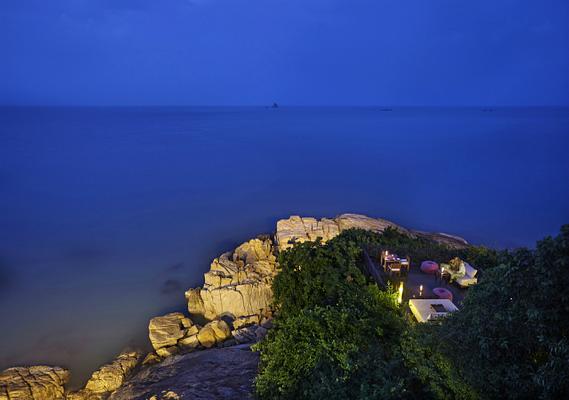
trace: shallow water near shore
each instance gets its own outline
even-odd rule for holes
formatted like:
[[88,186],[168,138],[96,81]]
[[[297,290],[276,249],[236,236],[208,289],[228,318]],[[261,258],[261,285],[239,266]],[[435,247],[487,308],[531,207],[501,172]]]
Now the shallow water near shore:
[[556,233],[561,224],[569,222],[569,109],[396,108],[284,108],[0,108],[0,369],[21,364],[49,363],[72,368],[72,385],[81,384],[96,367],[114,357],[125,345],[147,346],[147,320],[163,312],[184,309],[184,290],[200,284],[212,258],[257,234],[273,232],[277,219],[294,214],[320,217],[352,212],[385,218],[410,228],[456,234],[474,243],[500,247],[531,246],[543,236]]

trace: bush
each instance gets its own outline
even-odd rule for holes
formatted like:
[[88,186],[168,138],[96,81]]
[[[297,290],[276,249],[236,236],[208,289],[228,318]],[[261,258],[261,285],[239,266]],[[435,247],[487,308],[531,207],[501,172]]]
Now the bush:
[[469,294],[464,301],[462,310],[446,320],[440,329],[441,346],[470,383],[486,398],[533,399],[569,398],[569,350],[567,339],[569,332],[569,301],[566,290],[569,285],[569,224],[561,228],[561,234],[555,238],[548,237],[538,243],[535,251],[524,249],[516,251],[509,255],[509,265],[502,265],[488,271],[478,285],[469,289]]
[[[324,245],[319,242],[299,244],[281,254],[279,260],[281,270],[273,284],[276,313],[275,325],[265,340],[255,348],[261,352],[260,370],[256,380],[256,392],[260,399],[467,399],[475,397],[475,393],[459,379],[448,360],[422,339],[396,302],[394,292],[379,290],[377,286],[368,284],[361,265],[361,248],[381,241],[379,235],[353,229],[343,233]],[[387,240],[410,246],[414,240],[389,231]],[[422,240],[416,247],[424,246]]]

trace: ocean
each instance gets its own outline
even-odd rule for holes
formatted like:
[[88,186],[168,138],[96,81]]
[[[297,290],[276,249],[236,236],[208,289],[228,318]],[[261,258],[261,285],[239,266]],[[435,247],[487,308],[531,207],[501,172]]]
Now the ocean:
[[148,347],[147,328],[149,318],[170,311],[185,309],[184,290],[203,283],[202,276],[214,257],[259,234],[273,232],[277,219],[295,215],[323,217],[349,212],[384,218],[414,229],[445,232],[463,236],[472,243],[498,247],[533,246],[540,237],[556,234],[563,223],[569,223],[569,108],[345,108],[245,107],[239,108],[153,107],[149,108],[0,108],[0,322],[0,368],[25,364],[48,363],[72,368],[72,386],[80,385],[92,371],[128,345]]

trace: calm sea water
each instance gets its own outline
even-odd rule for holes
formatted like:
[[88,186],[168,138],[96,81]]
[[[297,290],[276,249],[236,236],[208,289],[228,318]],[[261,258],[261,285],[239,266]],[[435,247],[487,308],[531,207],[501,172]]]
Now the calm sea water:
[[385,218],[413,228],[454,233],[476,243],[499,247],[532,246],[537,239],[557,232],[562,223],[569,223],[569,111],[565,109],[448,109],[308,108],[0,108],[0,368],[26,363],[49,363],[70,367],[76,385],[100,364],[109,360],[127,344],[145,345],[149,317],[185,307],[183,293],[188,287],[200,284],[212,258],[254,235],[273,231],[277,219],[294,214],[325,216],[354,212]]

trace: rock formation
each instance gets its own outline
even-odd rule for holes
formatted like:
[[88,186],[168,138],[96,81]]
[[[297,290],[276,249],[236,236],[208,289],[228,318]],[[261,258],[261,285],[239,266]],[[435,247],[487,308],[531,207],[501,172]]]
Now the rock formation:
[[29,367],[20,367],[10,368],[0,372],[0,400],[55,400],[64,399],[64,386],[69,379],[69,371],[59,367],[43,366],[33,366]]
[[233,319],[238,318],[265,315],[269,314],[269,309],[272,298],[272,281],[277,272],[277,265],[272,240],[266,236],[243,243],[232,252],[224,253],[213,261],[209,271],[204,275],[205,283],[203,288],[191,289],[186,292],[186,297],[188,301],[188,309],[191,314],[201,314],[208,319],[212,319],[224,316],[228,316]]
[[244,399],[251,398],[253,381],[257,371],[258,359],[258,353],[252,352],[245,346],[234,346],[227,348],[215,348],[171,357],[158,364],[145,367],[140,370],[121,387],[110,396],[109,400],[134,400],[199,399],[203,400],[216,399]]
[[149,338],[153,347],[158,355],[162,357],[166,357],[177,352],[178,341],[183,338],[195,334],[196,327],[189,332],[193,325],[192,321],[181,313],[177,312],[153,318],[149,321]]
[[429,233],[407,229],[387,220],[355,214],[343,214],[333,219],[324,218],[320,220],[310,217],[291,216],[290,218],[277,221],[277,228],[275,236],[278,250],[282,251],[291,247],[296,243],[300,243],[308,241],[314,241],[319,237],[325,242],[335,237],[345,230],[355,228],[379,232],[383,232],[386,228],[390,227],[415,237],[420,236],[453,247],[461,248],[469,245],[465,240],[459,237],[441,233]]
[[208,323],[202,327],[193,323],[189,318],[180,313],[171,313],[166,315],[153,318],[149,324],[149,338],[158,358],[151,353],[145,359],[143,364],[151,364],[159,361],[164,358],[183,352],[188,352],[200,348],[210,348],[223,342],[231,338],[231,329],[227,322],[220,320],[215,320]]
[[141,359],[142,353],[138,351],[127,350],[120,353],[114,361],[101,367],[96,371],[92,375],[88,381],[84,389],[67,395],[67,400],[102,400],[107,399],[109,395],[121,386],[124,381],[136,367]]

